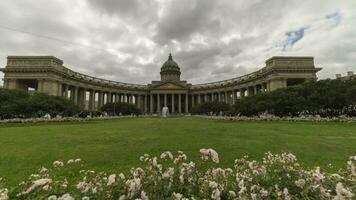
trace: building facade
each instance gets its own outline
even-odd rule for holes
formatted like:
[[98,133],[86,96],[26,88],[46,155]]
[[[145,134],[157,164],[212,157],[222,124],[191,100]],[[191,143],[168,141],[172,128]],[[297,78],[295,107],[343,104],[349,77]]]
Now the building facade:
[[273,57],[267,60],[264,67],[255,72],[234,78],[220,81],[200,84],[191,84],[184,80],[180,79],[181,72],[179,66],[173,59],[171,53],[166,61],[163,65],[160,72],[161,80],[152,82],[146,85],[119,82],[102,79],[90,76],[73,71],[63,65],[63,61],[53,56],[8,56],[6,68],[0,68],[4,75],[4,88],[21,90],[26,91],[33,90],[37,92],[46,93],[50,95],[59,96],[69,99],[83,108],[89,110],[96,110],[108,102],[126,102],[134,104],[145,113],[160,113],[163,106],[167,106],[172,113],[189,113],[191,108],[200,103],[211,101],[221,101],[232,104],[238,99],[264,92],[270,91],[317,79],[316,74],[321,68],[314,67],[314,61],[313,57]]

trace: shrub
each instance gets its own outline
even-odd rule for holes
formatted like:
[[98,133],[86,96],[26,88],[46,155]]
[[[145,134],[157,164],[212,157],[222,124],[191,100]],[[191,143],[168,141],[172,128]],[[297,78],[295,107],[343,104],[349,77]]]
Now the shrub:
[[231,110],[231,109],[230,105],[224,102],[212,101],[214,102],[208,102],[202,103],[192,108],[191,112],[193,113],[191,114],[206,114],[211,112],[215,114],[217,114],[220,112],[224,112],[225,114]]
[[42,93],[36,93],[31,96],[30,97],[30,106],[32,110],[32,113],[39,113],[39,117],[40,116],[45,113],[48,113],[53,117],[59,114],[63,116],[72,116],[77,114],[80,112],[80,108],[72,103],[72,102],[68,100],[61,97],[52,96]]
[[356,80],[343,81],[339,80],[323,80],[316,82],[310,82],[295,86],[279,89],[271,92],[255,94],[256,95],[243,98],[236,101],[235,105],[233,105],[232,112],[234,115],[255,116],[259,115],[262,113],[267,113],[282,117],[283,116],[314,115],[319,115],[323,117],[331,117],[343,115],[345,114],[349,116],[356,116]]
[[47,113],[48,113],[53,117],[60,113],[63,116],[72,116],[76,114],[80,111],[80,107],[76,106],[70,101],[61,97],[56,97],[41,93],[35,93],[32,95],[21,91],[4,89],[0,89],[0,119],[21,118],[36,117],[40,117]]
[[341,169],[336,173],[329,173],[317,167],[310,169],[304,168],[297,160],[296,156],[290,153],[274,154],[267,152],[261,161],[249,160],[247,156],[235,160],[233,168],[219,168],[219,155],[214,149],[200,149],[201,159],[196,162],[190,161],[184,153],[179,151],[174,155],[170,152],[165,152],[157,157],[146,154],[140,157],[144,166],[130,169],[130,173],[110,174],[83,169],[83,165],[80,159],[71,159],[66,162],[58,161],[53,162],[53,166],[49,168],[42,167],[37,173],[33,174],[26,180],[14,187],[9,189],[5,185],[0,183],[0,199],[50,199],[54,200],[91,199],[117,199],[121,200],[136,199],[146,200],[151,199],[171,199],[178,200],[201,199],[211,199],[215,200],[226,199],[338,199],[351,199],[355,197],[354,191],[356,187],[356,173],[355,168],[356,156],[351,156],[345,169]]
[[123,103],[117,102],[115,103],[108,103],[103,106],[100,110],[103,111],[107,112],[110,115],[114,115],[112,114],[119,115],[130,115],[132,114],[137,115],[141,113],[139,109],[133,104],[122,102]]

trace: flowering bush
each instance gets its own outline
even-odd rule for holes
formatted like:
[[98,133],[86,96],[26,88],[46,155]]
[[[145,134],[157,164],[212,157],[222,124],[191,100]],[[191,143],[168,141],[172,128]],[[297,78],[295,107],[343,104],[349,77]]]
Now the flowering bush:
[[16,118],[0,120],[0,124],[15,123],[31,123],[50,122],[82,122],[96,120],[104,120],[113,119],[126,118],[137,117],[133,115],[129,115],[127,116],[113,116],[93,117],[82,118],[78,117],[71,117],[51,118]]
[[321,117],[317,115],[316,116],[308,115],[310,116],[289,117],[280,117],[272,115],[264,115],[252,117],[240,116],[218,116],[198,115],[194,115],[194,117],[206,118],[213,119],[221,120],[238,121],[284,121],[299,122],[297,121],[306,122],[308,121],[313,122],[344,122],[355,123],[356,121],[356,117],[349,117],[345,116],[333,117],[327,118],[329,117]]
[[83,162],[79,159],[71,159],[66,162],[58,161],[53,162],[53,166],[46,168],[42,167],[36,174],[32,174],[27,180],[22,182],[17,187],[6,189],[4,183],[0,182],[0,200],[15,199],[33,199],[66,200],[80,199],[84,200],[95,199],[113,199],[124,200],[135,199],[139,200],[158,199],[188,200],[199,199],[212,199],[216,200],[231,199],[331,199],[355,199],[356,179],[356,156],[350,156],[346,169],[341,169],[336,173],[329,173],[322,170],[318,167],[311,169],[304,168],[298,162],[296,156],[290,153],[274,154],[268,152],[261,161],[249,160],[247,156],[236,160],[233,168],[218,168],[219,154],[214,149],[200,149],[201,159],[196,162],[190,161],[184,153],[180,151],[176,153],[166,152],[157,157],[146,154],[139,158],[143,163],[142,167],[132,168],[128,174],[110,174],[83,169]]

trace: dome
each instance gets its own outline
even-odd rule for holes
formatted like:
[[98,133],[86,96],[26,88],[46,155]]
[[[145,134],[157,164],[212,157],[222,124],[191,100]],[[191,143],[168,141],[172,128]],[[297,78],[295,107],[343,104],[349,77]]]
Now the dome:
[[173,59],[171,53],[170,53],[167,61],[163,64],[162,69],[165,68],[178,68],[179,71],[179,67],[178,65]]
[[178,65],[173,59],[171,54],[169,54],[168,60],[162,65],[160,75],[161,73],[161,81],[179,81],[180,79],[180,73],[181,75],[180,69]]

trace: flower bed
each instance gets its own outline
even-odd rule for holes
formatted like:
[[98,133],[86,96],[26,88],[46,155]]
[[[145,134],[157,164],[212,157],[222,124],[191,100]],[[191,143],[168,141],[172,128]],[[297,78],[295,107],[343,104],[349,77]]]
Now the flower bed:
[[336,173],[328,173],[317,167],[310,169],[304,168],[293,154],[289,153],[276,154],[266,153],[261,162],[249,160],[247,156],[236,160],[232,168],[219,168],[219,154],[214,149],[200,149],[201,159],[194,162],[188,159],[186,155],[180,151],[176,153],[166,152],[157,157],[146,154],[139,158],[143,163],[142,167],[132,168],[129,173],[110,174],[84,169],[84,163],[79,159],[72,159],[65,162],[55,161],[52,166],[48,168],[42,167],[37,173],[33,174],[26,180],[12,188],[8,188],[0,182],[0,200],[15,199],[33,199],[66,200],[80,199],[84,200],[93,199],[117,199],[121,200],[136,199],[146,200],[167,199],[179,200],[210,199],[218,200],[229,199],[338,199],[355,199],[356,181],[356,172],[355,168],[356,156],[351,156],[347,162],[346,168],[340,170]]
[[15,123],[30,123],[49,122],[67,122],[74,121],[81,122],[97,120],[107,120],[111,119],[128,118],[137,117],[133,115],[128,115],[126,116],[114,116],[94,117],[90,117],[84,118],[76,117],[72,117],[52,118],[17,118],[2,120],[0,120],[0,124]]
[[248,117],[244,116],[218,116],[198,115],[194,115],[194,117],[197,117],[211,119],[223,120],[236,121],[290,121],[292,122],[297,121],[308,122],[306,121],[317,122],[346,122],[355,123],[356,121],[356,117],[350,117],[342,116],[338,117],[324,118],[317,116],[311,116],[291,117],[280,117],[271,115],[265,116]]

